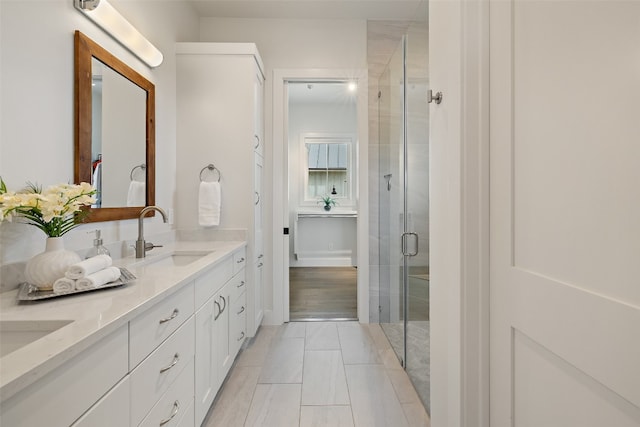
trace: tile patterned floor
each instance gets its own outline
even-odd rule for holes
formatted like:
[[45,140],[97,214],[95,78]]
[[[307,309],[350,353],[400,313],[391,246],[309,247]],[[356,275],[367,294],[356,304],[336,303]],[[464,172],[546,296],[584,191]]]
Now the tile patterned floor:
[[[427,411],[430,411],[430,333],[428,321],[412,321],[407,324],[407,372],[411,379]],[[390,343],[396,353],[402,355],[404,343],[403,336],[403,323],[381,323],[381,327]]]
[[240,354],[202,427],[287,427],[373,427],[430,426],[429,418],[411,382],[399,364],[383,332],[378,324],[362,325],[356,322],[292,322],[279,327],[262,326],[258,334]]

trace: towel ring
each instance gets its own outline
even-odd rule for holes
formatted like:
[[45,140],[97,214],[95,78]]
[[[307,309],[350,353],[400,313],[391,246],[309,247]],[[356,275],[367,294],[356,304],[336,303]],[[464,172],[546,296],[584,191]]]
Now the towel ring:
[[145,169],[146,171],[146,164],[141,164],[133,167],[130,173],[130,180],[133,181],[134,179],[133,174],[134,176],[134,173],[138,168],[144,171]]
[[212,171],[210,172],[214,173],[212,172],[217,172],[218,178],[217,177],[217,182],[220,182],[221,174],[219,170],[212,164],[210,164],[206,166],[200,171],[199,177],[200,175],[200,181],[204,183],[203,174],[206,170]]

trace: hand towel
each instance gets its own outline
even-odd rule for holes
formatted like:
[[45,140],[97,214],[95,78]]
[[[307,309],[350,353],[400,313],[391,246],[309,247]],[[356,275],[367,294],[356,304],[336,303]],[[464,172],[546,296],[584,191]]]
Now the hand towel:
[[101,183],[102,173],[102,164],[100,161],[95,167],[92,177],[92,185],[96,191],[95,198],[96,202],[91,207],[101,207],[101,199],[102,187]]
[[57,294],[60,293],[66,293],[74,291],[76,288],[76,281],[65,277],[58,279],[54,282],[53,287],[53,292]]
[[145,182],[138,181],[132,180],[130,183],[127,196],[127,206],[131,207],[146,206],[146,187]]
[[112,262],[112,258],[108,255],[101,254],[87,259],[72,265],[66,270],[65,276],[69,279],[75,280],[83,278],[86,276],[111,266]]
[[198,207],[199,219],[199,224],[204,227],[215,226],[220,224],[221,192],[221,187],[219,182],[201,182],[199,189],[199,203]]
[[109,267],[89,275],[76,281],[76,290],[83,290],[96,288],[113,281],[117,280],[121,275],[121,270],[117,267]]

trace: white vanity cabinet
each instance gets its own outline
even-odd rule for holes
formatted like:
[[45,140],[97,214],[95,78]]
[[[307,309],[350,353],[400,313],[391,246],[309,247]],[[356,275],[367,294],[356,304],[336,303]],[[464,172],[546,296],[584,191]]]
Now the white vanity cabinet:
[[200,306],[196,305],[195,324],[195,426],[201,425],[216,395],[231,367],[239,349],[237,337],[231,335],[236,331],[247,326],[239,324],[239,318],[234,315],[232,302],[244,289],[246,285],[245,276],[246,253],[244,248],[237,251],[229,258],[229,262],[221,264],[206,272],[196,279],[196,284],[200,294],[205,295],[213,294]]
[[244,246],[235,245],[211,266],[184,276],[174,290],[128,320],[121,319],[118,327],[59,366],[32,384],[0,403],[0,425],[27,427],[148,427],[153,426],[174,427],[200,427],[217,393],[229,371],[246,335],[246,278],[247,252]]
[[[68,427],[74,422],[115,385],[127,375],[128,367],[128,329],[126,324],[104,338],[7,400],[3,401],[0,407],[0,425],[5,426],[36,427]],[[126,398],[127,389],[124,387],[117,390],[114,397],[118,401]],[[128,416],[127,406],[118,409]],[[105,408],[112,405],[105,403]]]
[[176,43],[177,105],[177,169],[183,171],[177,178],[177,228],[193,229],[199,227],[197,214],[198,198],[197,190],[199,170],[212,162],[220,172],[221,198],[220,229],[246,229],[248,242],[246,260],[247,335],[252,337],[262,321],[264,308],[263,288],[256,278],[259,255],[263,254],[262,241],[263,206],[266,199],[263,194],[264,136],[263,104],[264,88],[264,66],[254,43],[209,43]]

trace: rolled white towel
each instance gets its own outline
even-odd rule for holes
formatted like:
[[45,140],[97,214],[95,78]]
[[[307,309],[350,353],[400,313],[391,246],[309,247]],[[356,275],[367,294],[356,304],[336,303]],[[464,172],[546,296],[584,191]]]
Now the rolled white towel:
[[53,287],[53,292],[57,294],[58,293],[66,293],[74,291],[76,288],[76,281],[65,277],[58,279],[54,282]]
[[68,268],[65,274],[66,278],[77,280],[104,269],[112,265],[112,259],[110,256],[102,254],[87,259],[72,265]]
[[121,275],[121,270],[117,267],[109,267],[89,275],[76,281],[76,290],[83,290],[96,288],[113,281],[117,280]]

